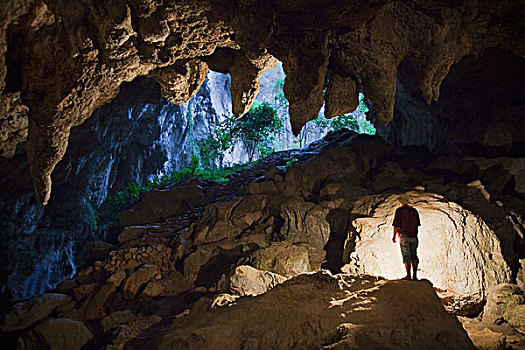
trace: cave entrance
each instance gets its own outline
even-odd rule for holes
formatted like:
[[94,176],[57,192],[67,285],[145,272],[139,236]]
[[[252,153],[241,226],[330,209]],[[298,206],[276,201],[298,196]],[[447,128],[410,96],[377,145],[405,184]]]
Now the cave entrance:
[[[302,148],[322,138],[329,132],[346,128],[358,133],[375,134],[377,129],[367,120],[365,114],[368,110],[363,93],[359,93],[359,104],[355,111],[327,119],[324,115],[324,106],[319,110],[317,118],[306,123],[297,136],[293,135],[289,112],[289,104],[284,94],[285,73],[280,62],[274,68],[264,73],[260,78],[259,91],[254,103],[249,112],[242,119],[251,118],[257,107],[265,104],[274,111],[278,120],[279,127],[261,136],[256,147],[254,157],[247,149],[247,145],[239,140],[228,140],[232,133],[228,125],[233,122],[231,95],[230,91],[231,79],[229,75],[216,72],[210,70],[206,79],[199,91],[188,104],[192,116],[202,120],[208,119],[212,115],[213,122],[208,124],[209,133],[203,137],[195,133],[196,144],[200,157],[208,167],[214,167],[214,160],[209,160],[206,152],[227,140],[231,143],[231,147],[227,147],[221,156],[221,165],[228,166],[262,158],[270,153],[286,150]],[[251,122],[252,130],[265,128],[255,122]],[[201,116],[203,111],[210,114],[210,116]],[[205,109],[201,107],[208,104]]]
[[[406,193],[412,198],[411,203],[419,212],[421,223],[418,236],[419,240],[418,256],[420,260],[418,277],[430,280],[442,295],[453,299],[459,309],[465,304],[481,303],[485,298],[488,287],[500,283],[511,281],[511,271],[502,255],[500,241],[492,230],[480,217],[437,194],[414,191]],[[392,243],[392,225],[395,209],[399,206],[395,195],[364,199],[363,205],[369,205],[370,215],[353,220],[352,224],[357,233],[354,248],[349,257],[349,263],[345,268],[354,272],[382,276],[388,279],[398,279],[406,274],[403,266],[399,245]]]

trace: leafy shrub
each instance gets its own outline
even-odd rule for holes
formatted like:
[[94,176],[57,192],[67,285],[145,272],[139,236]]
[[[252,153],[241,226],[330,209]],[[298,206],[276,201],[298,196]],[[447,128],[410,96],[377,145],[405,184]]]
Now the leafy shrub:
[[122,211],[126,210],[139,200],[146,193],[153,189],[167,189],[172,187],[177,183],[194,178],[210,181],[225,182],[229,181],[229,177],[250,163],[235,165],[227,168],[213,169],[204,169],[200,168],[200,159],[197,155],[193,155],[188,166],[180,171],[174,172],[156,177],[143,185],[139,185],[135,183],[130,183],[125,190],[116,193],[108,196],[108,200],[111,206],[111,213],[114,218],[118,217]]

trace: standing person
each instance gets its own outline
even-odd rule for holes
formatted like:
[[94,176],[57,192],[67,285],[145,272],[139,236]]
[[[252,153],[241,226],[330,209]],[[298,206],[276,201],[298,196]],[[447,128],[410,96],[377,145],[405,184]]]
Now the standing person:
[[400,239],[400,245],[403,261],[406,271],[406,276],[402,279],[410,279],[417,280],[417,271],[419,260],[417,255],[418,239],[418,226],[420,226],[420,221],[418,211],[414,208],[408,205],[409,198],[405,195],[399,195],[397,201],[402,205],[396,209],[394,220],[392,226],[394,227],[393,232],[394,230],[392,241],[396,244],[396,235],[398,235]]

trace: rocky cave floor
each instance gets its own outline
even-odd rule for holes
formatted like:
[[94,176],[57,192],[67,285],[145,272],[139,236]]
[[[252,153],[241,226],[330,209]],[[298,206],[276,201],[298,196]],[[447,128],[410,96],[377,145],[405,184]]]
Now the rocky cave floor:
[[[525,318],[523,237],[524,219],[519,213],[525,213],[523,158],[511,157],[476,158],[459,147],[451,147],[448,153],[430,153],[419,148],[405,149],[404,154],[395,154],[380,138],[339,131],[305,149],[277,153],[233,176],[227,184],[189,181],[166,191],[152,191],[131,209],[123,213],[108,231],[108,242],[91,242],[85,246],[83,269],[48,293],[14,305],[1,324],[3,343],[21,349],[220,349],[468,349],[477,347],[483,349],[525,348]],[[382,244],[390,244],[392,215],[399,193],[408,194],[431,232],[421,233],[421,281],[399,281],[399,270],[384,270],[386,265],[401,265],[400,255],[391,260]],[[423,241],[427,234],[439,235],[438,230],[445,231],[446,252],[427,263]],[[432,211],[445,212],[431,224],[425,213]],[[460,239],[446,230],[459,231]]]

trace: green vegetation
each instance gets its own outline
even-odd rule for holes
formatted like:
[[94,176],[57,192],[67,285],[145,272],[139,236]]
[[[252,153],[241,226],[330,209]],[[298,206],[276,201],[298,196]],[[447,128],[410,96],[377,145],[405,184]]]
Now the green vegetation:
[[219,168],[223,168],[223,162],[227,151],[234,145],[235,141],[234,129],[235,125],[235,119],[233,116],[223,115],[224,120],[220,124],[217,120],[215,127],[210,132],[205,140],[200,145],[200,153],[203,166],[209,168],[215,168],[215,160],[219,160]]
[[191,159],[190,164],[182,170],[156,177],[142,185],[134,183],[128,184],[127,188],[114,194],[108,196],[108,200],[111,206],[111,213],[114,219],[122,212],[138,201],[143,195],[153,189],[167,189],[174,186],[176,183],[195,178],[201,180],[225,182],[229,181],[229,177],[251,163],[242,164],[238,164],[231,167],[216,169],[206,169],[200,167],[200,158],[195,154]]
[[[182,170],[156,177],[142,185],[134,183],[128,184],[127,188],[108,197],[112,210],[112,216],[116,217],[123,211],[139,200],[144,194],[153,189],[167,189],[179,182],[195,178],[203,180],[228,181],[228,177],[242,168],[247,164],[241,164],[230,167],[224,167],[224,160],[226,155],[238,141],[242,143],[248,155],[249,163],[257,156],[263,158],[277,150],[281,150],[275,136],[284,129],[283,126],[288,117],[288,102],[283,93],[284,78],[277,81],[275,87],[274,104],[256,102],[247,114],[238,120],[232,115],[222,115],[222,121],[217,121],[210,131],[205,140],[196,141],[193,134],[193,116],[188,108],[188,138],[192,144],[192,157],[189,165]],[[359,105],[356,112],[339,116],[327,120],[322,113],[314,120],[307,123],[295,139],[300,147],[304,146],[310,133],[324,134],[330,131],[345,128],[361,133],[375,134],[375,129],[371,123],[357,116],[363,114],[368,110],[364,101],[364,95],[359,93]],[[86,222],[86,226],[90,227],[95,226],[97,217],[88,210],[89,218]],[[296,160],[290,160],[286,165],[290,165]]]
[[282,122],[279,118],[276,111],[267,103],[259,103],[253,105],[250,111],[236,122],[233,131],[234,135],[241,140],[247,152],[249,161],[252,161],[257,152],[263,157],[268,154],[272,153],[271,144],[273,140],[273,135],[281,130],[283,126]]
[[238,120],[231,116],[223,115],[223,120],[220,124],[218,121],[206,139],[200,145],[200,153],[204,166],[210,168],[215,168],[215,161],[219,160],[219,169],[223,167],[223,161],[227,151],[231,149],[239,140],[244,146],[248,155],[248,161],[251,162],[257,153],[261,159],[274,151],[273,143],[274,139],[274,134],[279,132],[283,126],[282,122],[274,108],[268,103],[255,103],[247,114]]

